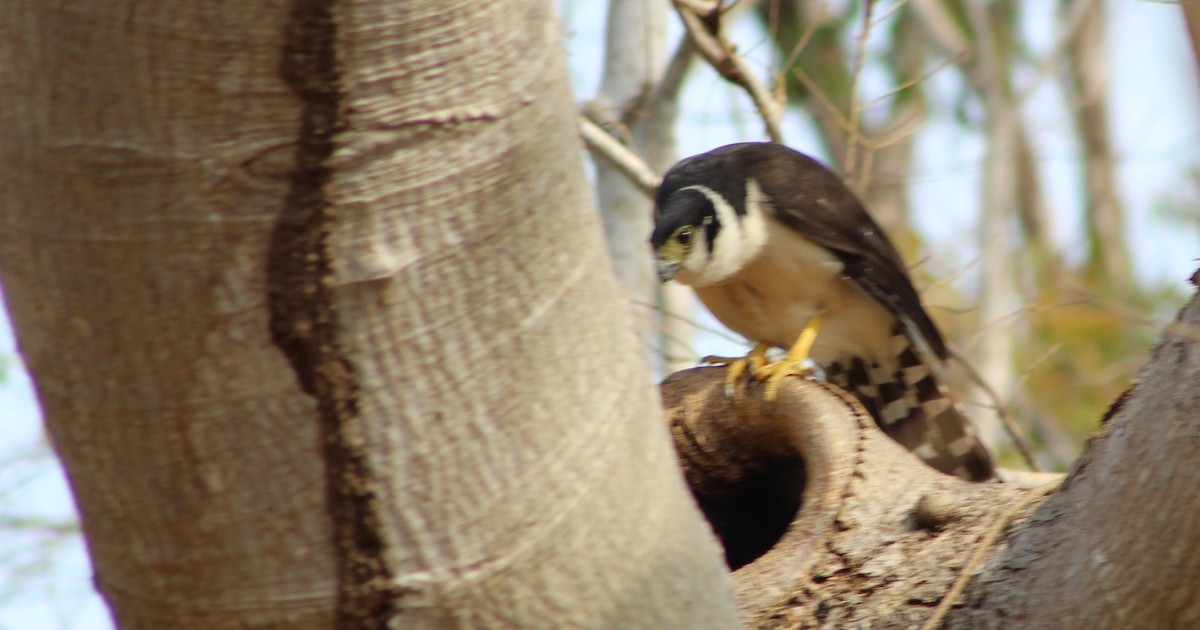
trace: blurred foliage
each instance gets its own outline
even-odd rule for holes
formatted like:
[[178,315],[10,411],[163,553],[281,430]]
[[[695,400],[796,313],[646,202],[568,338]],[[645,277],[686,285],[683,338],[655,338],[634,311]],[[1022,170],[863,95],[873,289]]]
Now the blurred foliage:
[[1019,416],[1041,419],[1031,432],[1035,447],[1045,452],[1058,468],[1066,467],[1078,452],[1062,448],[1063,436],[1046,435],[1060,430],[1071,445],[1082,446],[1082,440],[1097,430],[1103,413],[1132,383],[1137,371],[1146,360],[1152,343],[1160,333],[1165,318],[1146,315],[1184,304],[1185,298],[1180,286],[1136,288],[1116,303],[1108,286],[1095,280],[1084,279],[1082,286],[1043,285],[1030,304],[1026,334],[1018,345],[1017,364],[1024,387]]

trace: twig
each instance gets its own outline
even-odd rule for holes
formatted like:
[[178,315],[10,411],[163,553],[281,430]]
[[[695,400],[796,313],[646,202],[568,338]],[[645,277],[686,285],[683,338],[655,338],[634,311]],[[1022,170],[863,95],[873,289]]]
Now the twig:
[[707,16],[715,12],[721,11],[720,0],[706,2],[702,0],[675,0],[675,4],[677,8],[682,7],[698,15],[703,15]]
[[870,107],[883,101],[907,89],[922,83],[948,66],[958,63],[967,55],[964,51],[957,54],[946,58],[929,70],[884,92],[866,104],[865,107]]
[[899,0],[891,5],[891,6],[880,15],[874,19],[872,23],[867,26],[870,28],[882,24],[906,6],[909,2],[909,0]]
[[843,130],[847,130],[850,124],[845,115],[837,107],[832,100],[810,76],[801,67],[796,67],[791,70],[793,74],[820,103],[825,110],[833,117],[835,124]]
[[580,115],[580,128],[581,134],[590,151],[595,155],[607,161],[623,173],[648,197],[653,200],[661,179],[645,163],[638,155],[619,142],[593,121]]
[[814,36],[820,24],[826,16],[826,12],[828,8],[827,4],[822,4],[817,7],[816,12],[812,19],[807,20],[807,24],[797,43],[789,54],[788,59],[779,67],[782,69],[790,68],[797,63],[800,55],[807,46],[812,37]]
[[[925,26],[934,41],[955,59],[960,61],[970,83],[978,89],[982,86],[987,86],[988,77],[979,71],[979,60],[966,54],[973,46],[946,7],[934,0],[919,0],[911,3],[914,14]],[[1010,99],[1019,104],[1026,102],[1060,59],[1064,49],[1077,32],[1094,0],[1077,0],[1071,3],[1065,20],[1051,47],[1038,64],[1026,86]]]
[[742,87],[751,98],[762,119],[768,136],[772,141],[782,143],[783,139],[780,127],[781,109],[776,103],[767,87],[756,78],[746,61],[734,52],[734,46],[716,32],[720,10],[719,4],[712,6],[692,0],[672,0],[688,34],[696,49],[724,79]]
[[722,340],[736,344],[747,345],[748,341],[744,338],[732,334],[726,330],[705,325],[695,318],[675,313],[664,309],[659,304],[635,300],[632,304],[655,311],[665,318],[672,319],[688,324],[698,331],[710,334]]
[[1063,346],[1063,342],[1055,342],[1039,356],[1024,364],[1015,384],[1018,387],[1024,386],[1027,381],[1033,376],[1035,370],[1059,352]]
[[966,358],[951,350],[952,354],[964,368],[973,382],[992,400],[996,413],[1009,436],[1029,468],[1036,472],[1044,472],[1036,460],[1027,438],[1023,430],[1015,421],[1008,406],[1001,400],[999,395],[982,377],[974,367]]
[[858,38],[851,73],[847,135],[843,169],[844,176],[852,179],[856,185],[851,187],[861,195],[865,193],[869,174],[858,167],[857,160],[857,153],[861,140],[860,119],[862,108],[858,100],[866,54],[866,48],[872,26],[873,0],[867,0],[864,4],[863,28]]
[[9,530],[19,530],[29,532],[52,534],[58,536],[65,536],[76,535],[80,533],[80,525],[74,521],[62,521],[32,516],[0,515],[0,531]]
[[912,11],[917,18],[924,26],[930,37],[950,55],[967,59],[965,55],[973,48],[963,29],[958,25],[949,8],[937,0],[918,0],[911,4]]
[[875,151],[889,147],[917,133],[923,127],[924,121],[920,113],[916,113],[904,120],[894,120],[892,124],[893,128],[886,136],[864,141],[864,146],[871,151]]
[[1063,481],[1058,480],[1031,491],[1030,494],[1016,501],[1008,511],[989,526],[980,536],[971,555],[960,571],[951,588],[943,598],[931,617],[922,625],[921,630],[938,630],[949,611],[960,598],[974,573],[982,564],[987,553],[993,549],[1000,536],[1021,510],[1058,489]]

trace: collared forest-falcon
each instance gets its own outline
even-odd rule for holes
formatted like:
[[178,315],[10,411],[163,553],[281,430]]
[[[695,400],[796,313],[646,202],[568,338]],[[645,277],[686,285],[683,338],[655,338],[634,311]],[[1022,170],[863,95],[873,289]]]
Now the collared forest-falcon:
[[[651,238],[660,280],[687,284],[720,322],[756,344],[746,357],[716,360],[727,365],[728,386],[748,371],[766,384],[765,397],[773,400],[782,377],[808,372],[807,359],[816,364],[829,380],[857,398],[886,433],[936,469],[974,481],[994,477],[992,458],[936,374],[949,355],[941,335],[924,308],[898,251],[857,198],[832,171],[810,157],[774,142],[730,144],[678,162],[666,173],[656,196],[655,225]],[[770,363],[765,356],[771,346],[787,350],[785,358]]]

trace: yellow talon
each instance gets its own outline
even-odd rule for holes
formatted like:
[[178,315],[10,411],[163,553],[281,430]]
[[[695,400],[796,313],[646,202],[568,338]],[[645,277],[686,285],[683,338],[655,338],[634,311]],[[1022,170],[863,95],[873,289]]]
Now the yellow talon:
[[734,397],[736,382],[748,369],[753,374],[757,374],[759,369],[768,364],[765,355],[771,344],[758,343],[745,357],[731,357],[707,356],[701,359],[701,363],[716,365],[726,365],[727,369],[725,377],[725,395],[729,398]]
[[777,361],[758,366],[754,371],[755,378],[766,383],[764,397],[765,402],[771,402],[776,398],[782,380],[791,375],[804,375],[811,374],[811,370],[805,365],[824,319],[820,314],[810,319],[785,357]]

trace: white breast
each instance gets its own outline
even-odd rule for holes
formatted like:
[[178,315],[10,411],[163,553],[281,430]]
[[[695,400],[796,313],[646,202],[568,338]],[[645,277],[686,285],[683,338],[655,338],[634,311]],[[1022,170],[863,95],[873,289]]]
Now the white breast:
[[843,265],[832,253],[801,236],[752,204],[748,208],[762,224],[766,239],[754,257],[720,281],[695,287],[696,294],[717,319],[736,332],[755,342],[761,341],[789,349],[813,315],[823,313],[827,320],[818,335],[810,357],[820,365],[851,356],[892,364],[890,343],[894,317],[879,303],[842,275]]

